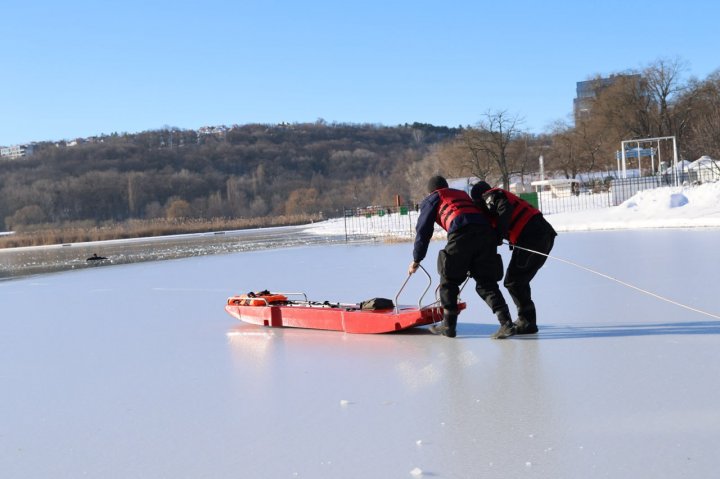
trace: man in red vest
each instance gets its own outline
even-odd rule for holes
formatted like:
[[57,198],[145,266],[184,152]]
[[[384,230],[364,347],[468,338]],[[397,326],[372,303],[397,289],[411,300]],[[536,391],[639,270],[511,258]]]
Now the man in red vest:
[[554,244],[554,240],[557,234],[553,228],[544,218],[541,212],[529,203],[510,192],[499,188],[491,188],[488,183],[481,181],[472,187],[471,197],[480,208],[488,212],[494,220],[498,235],[498,244],[501,244],[503,239],[508,241],[513,252],[505,275],[504,284],[517,308],[518,316],[515,326],[517,334],[533,334],[538,332],[535,305],[531,297],[530,282],[545,262]]
[[437,330],[447,337],[455,337],[458,312],[457,300],[460,286],[467,278],[468,274],[475,280],[477,293],[488,305],[497,316],[501,327],[491,336],[496,339],[502,339],[514,335],[514,328],[508,306],[498,286],[498,282],[502,277],[502,259],[497,253],[496,234],[491,225],[489,217],[475,205],[469,195],[463,191],[449,188],[446,180],[441,176],[434,176],[429,180],[428,187],[429,194],[421,203],[416,229],[416,235],[413,252],[413,260],[407,272],[412,275],[418,268],[421,261],[425,258],[434,230],[435,222],[447,231],[447,245],[438,254],[437,266],[440,277],[439,295],[443,311],[443,323]]

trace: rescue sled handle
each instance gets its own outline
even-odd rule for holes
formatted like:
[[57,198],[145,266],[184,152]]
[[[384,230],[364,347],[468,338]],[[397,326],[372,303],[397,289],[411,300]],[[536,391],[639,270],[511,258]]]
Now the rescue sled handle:
[[[422,300],[427,292],[430,288],[432,281],[431,277],[422,265],[418,265],[420,269],[424,272],[428,279],[428,284],[418,301],[418,308],[422,310]],[[398,298],[412,275],[413,274],[408,274],[408,275],[395,297],[395,312],[398,313]]]
[[306,293],[302,292],[287,292],[285,293],[281,293],[284,294],[286,296],[301,296],[303,297],[305,302],[308,302],[308,299]]

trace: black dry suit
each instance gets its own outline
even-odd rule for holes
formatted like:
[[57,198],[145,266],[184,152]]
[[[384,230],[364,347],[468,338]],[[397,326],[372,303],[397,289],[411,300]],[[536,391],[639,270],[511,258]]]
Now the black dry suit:
[[519,319],[526,321],[534,327],[536,323],[536,308],[531,296],[530,282],[545,263],[548,255],[552,249],[557,234],[550,224],[545,220],[541,212],[524,200],[508,191],[498,188],[494,188],[483,192],[484,187],[477,189],[473,187],[473,201],[484,201],[490,214],[497,222],[499,232],[514,248],[505,276],[504,284],[517,308]]
[[443,188],[433,192],[425,198],[421,204],[417,225],[413,256],[414,261],[418,263],[425,257],[436,222],[448,232],[446,246],[438,255],[437,266],[440,277],[440,300],[444,310],[457,315],[457,300],[460,285],[467,279],[468,274],[476,281],[476,293],[485,301],[495,314],[509,314],[507,304],[498,287],[498,282],[502,277],[502,262],[497,252],[496,235],[488,219],[482,211],[474,205],[471,198],[463,191],[447,188]]

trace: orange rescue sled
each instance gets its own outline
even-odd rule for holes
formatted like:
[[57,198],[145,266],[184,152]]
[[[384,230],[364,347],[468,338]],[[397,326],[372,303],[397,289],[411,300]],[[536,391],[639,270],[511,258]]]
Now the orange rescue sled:
[[[429,284],[416,306],[399,306],[397,300],[408,281],[410,274],[393,301],[387,300],[388,304],[380,309],[367,309],[363,303],[338,303],[309,301],[305,293],[282,293],[265,291],[229,297],[225,309],[231,316],[248,323],[272,327],[291,327],[371,334],[392,332],[435,323],[442,320],[442,308],[437,301],[429,305],[421,306],[422,299],[429,288]],[[465,309],[466,303],[458,302],[459,310]],[[423,269],[430,282],[430,275]]]

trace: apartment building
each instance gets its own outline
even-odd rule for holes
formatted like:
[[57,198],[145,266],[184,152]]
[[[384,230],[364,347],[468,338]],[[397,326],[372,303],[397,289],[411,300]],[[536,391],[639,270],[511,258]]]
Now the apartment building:
[[591,80],[576,82],[576,97],[573,101],[573,110],[575,120],[581,119],[589,117],[594,101],[602,90],[614,84],[621,79],[627,79],[636,81],[640,81],[641,76],[637,74],[628,75],[622,74],[601,78],[599,77]]
[[21,158],[31,156],[33,152],[33,145],[15,145],[8,147],[0,147],[0,159],[6,159],[8,160]]

